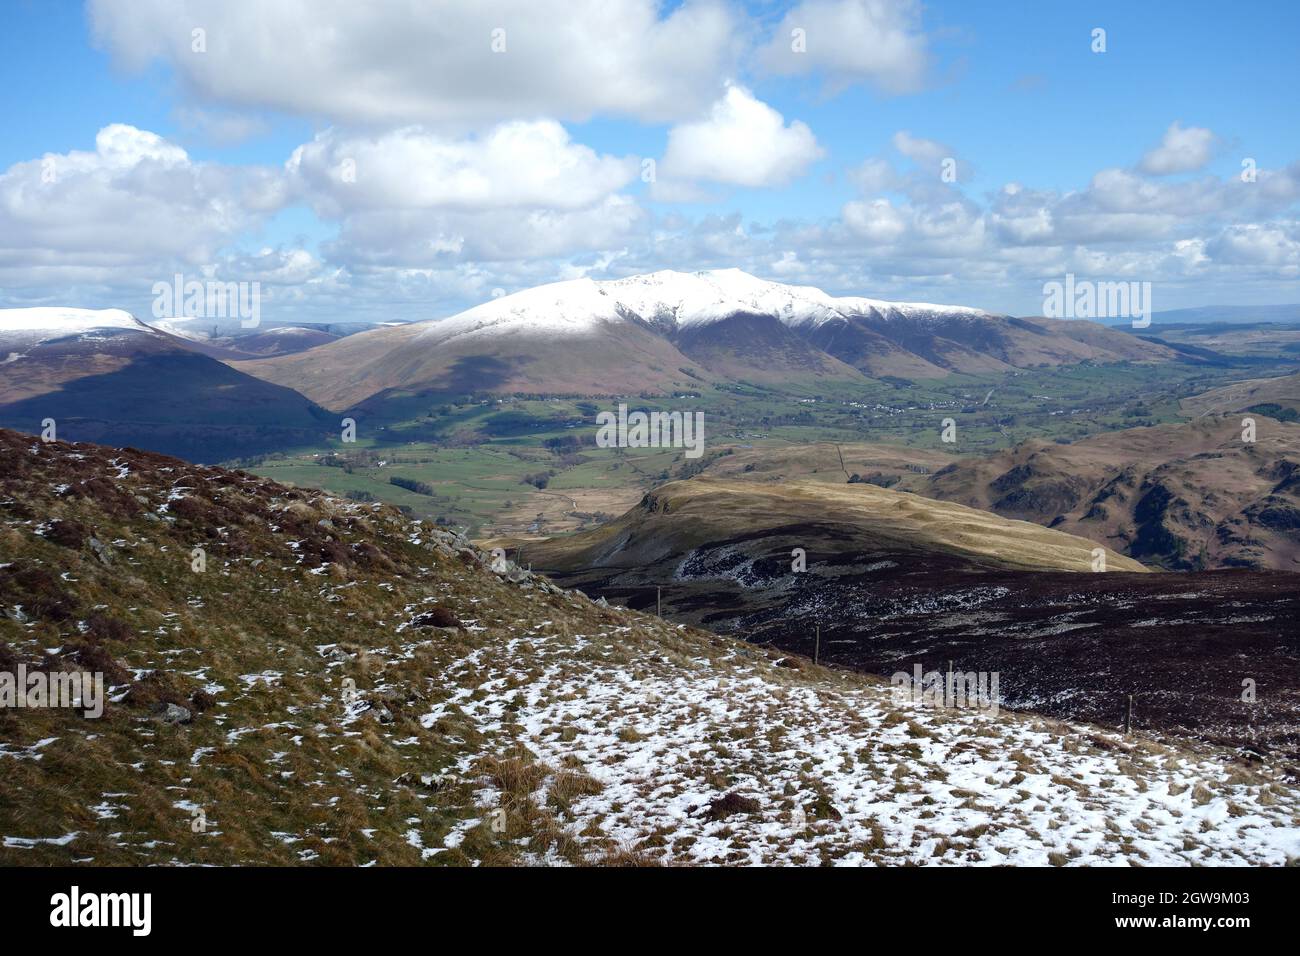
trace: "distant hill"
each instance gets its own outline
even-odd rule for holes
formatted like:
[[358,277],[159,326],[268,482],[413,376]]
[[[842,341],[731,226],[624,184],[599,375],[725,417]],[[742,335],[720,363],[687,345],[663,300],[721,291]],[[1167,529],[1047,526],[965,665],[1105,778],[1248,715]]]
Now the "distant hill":
[[1181,407],[1188,415],[1223,415],[1257,411],[1266,416],[1294,422],[1300,419],[1300,372],[1276,377],[1243,381],[1182,399]]
[[1175,361],[1180,356],[1172,348],[1093,323],[1014,318],[969,307],[831,296],[815,288],[766,281],[734,269],[695,273],[661,272],[609,281],[582,279],[544,285],[487,302],[450,318],[367,332],[297,354],[236,364],[239,369],[299,391],[328,408],[374,407],[397,395],[480,392],[606,395],[673,392],[719,381],[769,383],[861,382],[883,376],[922,378],[1084,362]]
[[992,455],[962,459],[924,479],[909,480],[904,486],[916,491],[1088,537],[1138,559],[1172,569],[1246,567],[1300,570],[1300,426],[1258,416],[1256,443],[1242,442],[1240,416],[1230,416],[1098,434],[1067,445],[1031,440]]
[[[761,483],[703,477],[661,485],[621,518],[593,530],[529,547],[529,559],[560,570],[627,568],[647,568],[663,561],[711,564],[732,554],[738,565],[745,560],[745,542],[762,538],[765,548],[774,534],[794,548],[801,545],[850,551],[864,565],[900,553],[923,556],[949,555],[971,565],[1036,570],[1091,571],[1095,542],[956,504],[865,484],[832,484],[809,480]],[[1147,571],[1141,563],[1108,551],[1107,564],[1112,570]]]
[[124,311],[40,308],[0,310],[0,425],[40,434],[43,420],[54,419],[58,437],[123,446],[132,445],[201,461],[219,461],[314,442],[336,427],[337,419],[292,390],[251,377],[200,351],[192,342],[154,329]]
[[1163,325],[1185,323],[1274,323],[1287,324],[1300,323],[1300,304],[1209,306],[1161,311],[1153,313],[1151,328]]
[[214,321],[197,318],[153,319],[147,323],[150,327],[190,342],[192,349],[224,361],[275,356],[294,353],[338,340],[342,335],[323,326],[297,326],[262,324],[254,328],[244,329],[237,320]]
[[[1215,415],[1217,407],[1252,404],[1272,398],[1284,403],[1289,378],[1277,380],[1277,391],[1251,396],[1224,388],[1184,402],[1214,404],[1204,417],[1191,422],[1105,432],[1065,444],[1036,439],[988,454],[962,456],[892,445],[853,443],[822,443],[738,451],[709,465],[707,475],[763,482],[813,480],[839,485],[851,478],[1032,522],[1098,542],[1152,566],[1178,570],[1243,567],[1300,571],[1300,424],[1276,419],[1283,405],[1256,413],[1257,439],[1253,445],[1241,441],[1241,415]],[[1221,391],[1235,400],[1214,396]]]

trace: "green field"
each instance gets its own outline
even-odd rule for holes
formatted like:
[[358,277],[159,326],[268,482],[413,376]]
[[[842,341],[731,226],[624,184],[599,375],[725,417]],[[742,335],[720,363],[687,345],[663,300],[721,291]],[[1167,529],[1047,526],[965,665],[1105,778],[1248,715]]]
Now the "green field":
[[[358,419],[357,440],[289,450],[239,463],[278,481],[386,501],[477,535],[544,534],[587,526],[623,511],[644,491],[665,480],[688,476],[729,448],[818,441],[887,443],[945,451],[956,455],[984,453],[1031,438],[1071,442],[1097,432],[1180,420],[1178,398],[1244,377],[1241,369],[1173,365],[1083,365],[984,376],[954,376],[938,381],[872,383],[868,386],[778,389],[748,385],[701,389],[700,393],[669,398],[624,398],[632,409],[705,412],[705,457],[688,461],[681,449],[603,449],[594,446],[596,412],[616,407],[617,400],[494,398],[435,405],[412,398],[401,403],[406,420]],[[947,445],[939,439],[944,418],[957,422],[957,442]],[[393,480],[420,484],[416,490],[392,484]]]

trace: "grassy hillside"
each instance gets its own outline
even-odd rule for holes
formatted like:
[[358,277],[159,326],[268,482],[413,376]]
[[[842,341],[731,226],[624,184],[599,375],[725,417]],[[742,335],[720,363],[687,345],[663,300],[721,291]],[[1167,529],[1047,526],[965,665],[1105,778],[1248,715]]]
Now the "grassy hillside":
[[[97,721],[60,708],[0,710],[0,864],[276,863],[281,864],[668,863],[1285,863],[1299,853],[1296,791],[1265,768],[1247,768],[1211,748],[1166,745],[1007,713],[937,711],[893,702],[887,686],[584,598],[493,559],[456,537],[410,520],[394,510],[286,488],[266,479],[135,452],[36,441],[6,430],[0,434],[0,652],[5,670],[18,664],[102,671],[112,686],[110,707]],[[206,570],[193,571],[195,546],[206,550]]]
[[[863,553],[882,548],[904,552],[951,555],[979,565],[1040,571],[1053,570],[1091,572],[1095,542],[1025,522],[1008,520],[987,512],[862,483],[790,481],[773,484],[702,477],[661,486],[624,516],[593,531],[528,547],[530,555],[546,566],[564,569],[646,566],[667,556],[681,556],[696,548],[762,534],[781,533],[799,541],[798,528],[809,528],[808,541],[821,539],[811,528],[835,528],[843,549]],[[1141,563],[1107,550],[1106,568],[1118,571],[1146,571]]]

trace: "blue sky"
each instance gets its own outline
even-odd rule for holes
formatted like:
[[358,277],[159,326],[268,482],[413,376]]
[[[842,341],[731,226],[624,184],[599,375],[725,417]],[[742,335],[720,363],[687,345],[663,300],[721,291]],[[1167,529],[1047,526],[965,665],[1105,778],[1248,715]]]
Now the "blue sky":
[[[812,0],[805,3],[497,2],[430,4],[423,15],[397,4],[153,0],[5,1],[0,66],[7,92],[0,108],[0,303],[141,307],[153,282],[179,272],[261,280],[282,312],[306,320],[438,317],[502,291],[558,279],[734,266],[771,278],[886,298],[958,302],[1025,314],[1039,310],[1042,283],[1065,273],[1153,281],[1157,308],[1300,301],[1300,130],[1295,103],[1300,6],[1292,3],[1002,3]],[[951,155],[958,181],[941,182],[937,164]],[[793,26],[806,30],[806,52],[788,50]],[[486,49],[497,25],[508,40],[497,56]],[[1245,157],[1261,171],[1253,184],[1240,182]],[[359,178],[341,183],[336,171],[351,161]],[[1091,50],[1096,27],[1106,30],[1106,52]],[[655,182],[643,182],[644,160],[656,162]]]

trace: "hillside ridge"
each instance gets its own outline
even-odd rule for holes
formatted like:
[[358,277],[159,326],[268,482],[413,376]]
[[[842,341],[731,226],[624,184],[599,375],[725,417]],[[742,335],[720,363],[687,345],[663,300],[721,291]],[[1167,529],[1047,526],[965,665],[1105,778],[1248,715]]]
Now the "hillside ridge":
[[[107,672],[110,703],[98,721],[65,709],[0,709],[0,863],[130,864],[901,863],[1285,863],[1300,852],[1290,821],[1300,805],[1294,789],[1275,773],[1209,747],[1175,746],[1009,713],[934,710],[895,700],[887,685],[589,599],[385,506],[357,503],[138,451],[40,441],[0,429],[0,631],[5,666],[77,667]],[[1108,821],[1131,820],[1123,840],[1106,839]],[[205,570],[194,571],[195,547],[205,550]]]

